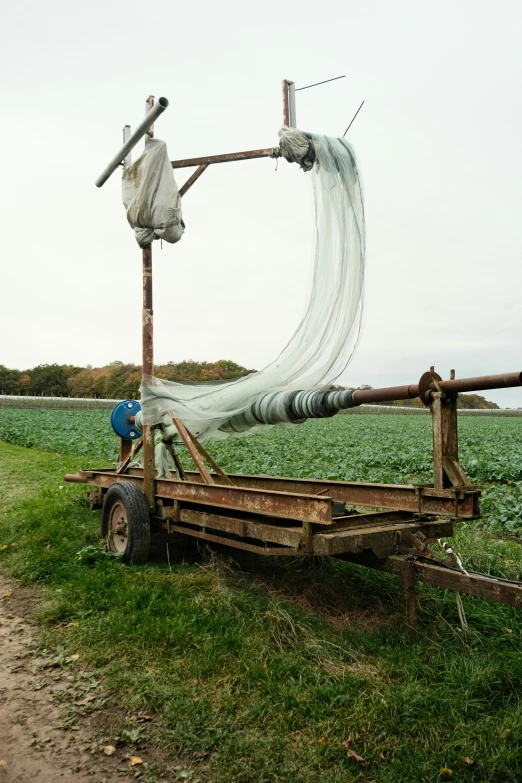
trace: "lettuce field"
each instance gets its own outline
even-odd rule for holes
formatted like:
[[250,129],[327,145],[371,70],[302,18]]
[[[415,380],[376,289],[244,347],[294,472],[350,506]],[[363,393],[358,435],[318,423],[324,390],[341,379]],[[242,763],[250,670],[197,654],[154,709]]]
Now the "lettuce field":
[[[302,425],[280,426],[250,437],[234,438],[209,445],[209,450],[226,471],[342,480],[393,483],[423,482],[431,480],[431,425],[429,417],[381,415],[339,415],[331,419],[309,421]],[[485,485],[482,507],[488,527],[512,533],[522,532],[522,418],[462,417],[459,426],[461,462],[471,481]],[[118,442],[110,426],[110,412],[104,410],[68,411],[0,409],[0,440],[29,448],[35,448],[85,458],[85,468],[116,459]]]

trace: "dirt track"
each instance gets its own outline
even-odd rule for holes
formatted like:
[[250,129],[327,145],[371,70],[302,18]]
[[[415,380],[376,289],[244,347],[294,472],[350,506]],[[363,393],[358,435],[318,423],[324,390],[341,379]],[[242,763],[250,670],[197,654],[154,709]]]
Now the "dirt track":
[[87,781],[94,783],[135,780],[136,769],[131,770],[130,761],[120,748],[109,758],[100,751],[90,719],[89,706],[99,694],[93,695],[93,682],[90,671],[82,671],[81,660],[57,662],[56,655],[42,656],[36,652],[33,637],[34,626],[24,617],[36,600],[34,591],[20,589],[0,576],[0,783],[55,783],[63,778],[72,783]]

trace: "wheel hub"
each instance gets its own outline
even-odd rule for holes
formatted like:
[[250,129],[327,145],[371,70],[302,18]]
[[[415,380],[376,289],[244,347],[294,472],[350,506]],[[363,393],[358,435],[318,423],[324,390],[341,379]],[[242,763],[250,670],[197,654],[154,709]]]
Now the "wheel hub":
[[128,522],[124,506],[120,503],[116,503],[113,507],[110,518],[108,544],[110,551],[120,553],[125,551],[127,545],[128,535]]

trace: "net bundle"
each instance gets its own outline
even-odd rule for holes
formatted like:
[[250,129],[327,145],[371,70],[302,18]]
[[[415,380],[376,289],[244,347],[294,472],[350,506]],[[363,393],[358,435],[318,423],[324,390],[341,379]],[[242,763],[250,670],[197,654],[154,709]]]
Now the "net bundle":
[[241,433],[250,433],[282,421],[296,421],[288,416],[288,395],[277,394],[328,389],[345,370],[352,356],[359,337],[363,305],[365,258],[365,225],[362,189],[354,151],[346,140],[315,134],[302,134],[294,129],[282,128],[280,153],[288,159],[298,161],[304,170],[311,170],[315,206],[316,236],[313,282],[306,311],[293,335],[276,359],[263,369],[239,379],[217,385],[176,383],[152,377],[145,378],[141,388],[143,423],[153,425],[169,422],[173,412],[190,431],[203,442]]

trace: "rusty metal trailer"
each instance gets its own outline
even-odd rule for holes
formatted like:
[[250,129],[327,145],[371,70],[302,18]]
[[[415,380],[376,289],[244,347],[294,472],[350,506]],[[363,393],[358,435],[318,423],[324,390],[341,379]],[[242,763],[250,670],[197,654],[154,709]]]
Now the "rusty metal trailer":
[[[120,437],[119,461],[114,469],[89,469],[65,476],[65,480],[90,485],[91,508],[102,508],[102,531],[111,550],[122,553],[128,563],[146,562],[153,528],[267,556],[336,556],[396,574],[407,589],[409,622],[414,624],[415,582],[423,582],[516,606],[522,606],[522,584],[461,570],[455,563],[430,562],[429,543],[452,535],[455,524],[480,518],[480,488],[469,481],[458,458],[457,393],[522,386],[522,372],[462,379],[442,380],[432,367],[417,384],[379,389],[356,390],[351,396],[350,407],[366,403],[418,398],[431,409],[433,437],[433,483],[401,485],[226,474],[173,412],[172,420],[196,470],[185,471],[175,452],[177,478],[157,478],[154,456],[154,427],[143,426],[141,437],[135,441]],[[152,250],[150,245],[143,250],[143,377],[153,375]],[[171,162],[174,168],[198,167],[180,190],[183,196],[210,164],[276,156],[276,150],[266,149]],[[283,87],[285,125],[296,122],[293,83],[285,80]],[[127,143],[98,180],[101,184],[128,154],[129,129],[124,132]],[[148,119],[157,117],[169,103],[163,98],[157,105],[151,97],[147,100]],[[143,456],[143,467],[133,467],[133,460],[141,448]],[[139,128],[152,135],[152,122],[145,120]],[[135,416],[129,414],[129,425],[134,426]]]

